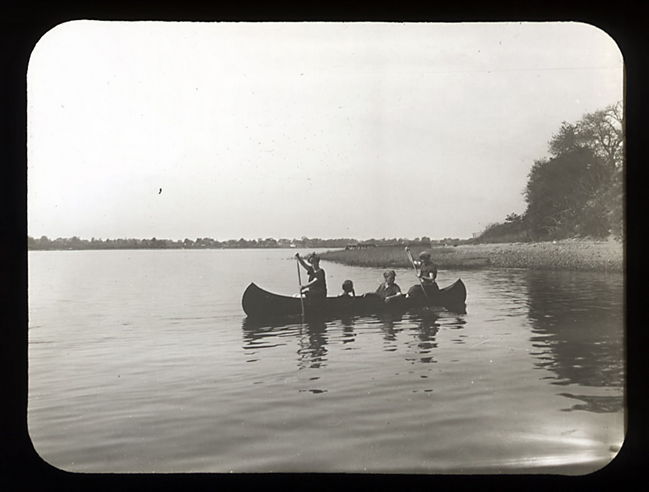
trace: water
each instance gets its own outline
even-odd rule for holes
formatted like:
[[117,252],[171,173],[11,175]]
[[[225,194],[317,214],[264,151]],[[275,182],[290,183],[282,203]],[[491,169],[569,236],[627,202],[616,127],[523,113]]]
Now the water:
[[[581,474],[601,468],[614,457],[624,438],[623,276],[618,274],[513,270],[441,271],[438,280],[442,287],[461,277],[468,289],[467,314],[440,312],[426,316],[360,317],[317,323],[248,323],[239,303],[249,281],[276,293],[293,294],[297,289],[297,268],[289,250],[30,251],[29,255],[29,371],[28,420],[30,436],[38,453],[53,466],[76,472],[261,472],[544,473]],[[357,294],[375,289],[382,277],[380,270],[323,263],[331,296],[339,293],[343,279],[354,279]],[[414,278],[410,270],[397,270],[397,281],[405,291]]]

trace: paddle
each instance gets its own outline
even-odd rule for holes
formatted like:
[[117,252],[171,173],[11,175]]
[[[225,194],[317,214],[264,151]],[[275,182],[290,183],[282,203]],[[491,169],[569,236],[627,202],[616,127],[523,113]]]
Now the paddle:
[[298,277],[299,291],[301,306],[301,315],[303,319],[304,317],[304,303],[302,290],[301,277],[300,269],[299,258],[296,253],[296,261],[297,271]]
[[[430,304],[430,300],[426,291],[424,285],[423,281],[419,275],[417,275],[417,277],[428,304]],[[417,272],[417,268],[413,258],[408,247],[406,247],[405,250],[413,268],[415,269],[415,273]]]

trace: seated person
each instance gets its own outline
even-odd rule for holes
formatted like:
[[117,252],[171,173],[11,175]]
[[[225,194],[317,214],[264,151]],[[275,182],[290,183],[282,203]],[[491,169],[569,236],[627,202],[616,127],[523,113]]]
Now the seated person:
[[342,285],[343,292],[340,295],[340,297],[355,297],[355,293],[353,283],[351,280],[345,280]]
[[394,270],[388,270],[383,273],[385,281],[379,285],[375,293],[385,301],[383,302],[390,302],[394,299],[402,296],[401,290],[399,286],[395,283],[396,274]]

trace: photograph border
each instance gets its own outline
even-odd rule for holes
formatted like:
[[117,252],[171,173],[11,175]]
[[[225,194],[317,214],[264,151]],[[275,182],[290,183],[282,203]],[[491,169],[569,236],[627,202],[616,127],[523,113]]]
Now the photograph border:
[[[643,417],[647,412],[644,386],[647,379],[647,358],[639,352],[645,347],[644,320],[638,309],[641,267],[639,248],[642,238],[639,217],[646,203],[638,188],[642,183],[638,169],[643,149],[638,122],[644,119],[646,101],[641,94],[648,85],[644,60],[646,41],[639,11],[625,4],[612,6],[616,13],[585,3],[581,6],[563,5],[557,9],[496,8],[483,5],[402,9],[398,11],[350,9],[339,12],[282,10],[274,6],[246,12],[244,6],[206,9],[156,5],[155,9],[123,7],[108,3],[102,6],[62,8],[24,3],[19,7],[2,7],[2,67],[5,74],[2,91],[2,192],[2,290],[4,337],[1,356],[5,377],[4,390],[2,456],[0,463],[0,481],[12,481],[27,489],[54,485],[68,489],[107,488],[209,487],[218,486],[228,489],[281,482],[283,486],[328,489],[351,484],[374,488],[426,488],[452,483],[454,488],[497,487],[547,488],[558,482],[570,487],[599,488],[605,483],[629,484],[642,473],[647,433]],[[61,471],[42,461],[29,440],[26,419],[27,389],[27,237],[26,196],[26,68],[32,48],[45,32],[61,22],[83,18],[101,20],[232,21],[389,21],[393,22],[530,21],[578,21],[592,24],[609,33],[620,47],[626,62],[625,122],[626,152],[626,223],[625,254],[628,391],[627,396],[628,428],[627,438],[618,456],[605,468],[587,476],[573,477],[537,475],[445,475],[283,474],[226,475],[222,474],[80,474]]]

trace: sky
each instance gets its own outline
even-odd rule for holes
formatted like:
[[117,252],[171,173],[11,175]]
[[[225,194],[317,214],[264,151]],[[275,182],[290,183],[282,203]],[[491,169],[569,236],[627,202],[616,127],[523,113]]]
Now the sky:
[[98,238],[237,239],[318,237],[322,238],[469,237],[512,212],[525,212],[524,190],[533,161],[548,157],[548,142],[564,121],[577,122],[583,115],[623,100],[623,57],[614,40],[602,30],[583,23],[326,23],[312,22],[244,23],[73,21],[56,26],[38,40],[28,66],[28,234],[32,236]]

